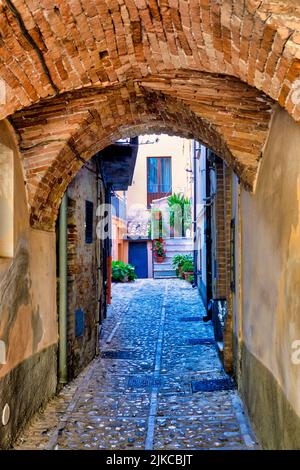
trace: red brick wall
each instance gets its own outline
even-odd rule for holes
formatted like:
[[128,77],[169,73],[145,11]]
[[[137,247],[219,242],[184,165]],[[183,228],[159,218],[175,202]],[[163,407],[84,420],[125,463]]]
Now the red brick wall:
[[228,267],[227,252],[228,237],[227,222],[227,200],[228,192],[230,195],[230,187],[227,189],[226,182],[226,175],[225,164],[219,160],[216,163],[216,186],[215,209],[215,252],[217,267],[216,272],[217,276],[215,280],[214,289],[214,298],[227,298],[227,271]]
[[214,298],[222,298],[227,300],[228,312],[224,330],[223,359],[225,369],[230,373],[232,369],[232,312],[230,282],[230,232],[231,210],[231,169],[222,161],[218,159],[216,162],[216,186],[215,209],[215,253],[217,268],[217,276],[214,281]]
[[299,120],[299,107],[292,103],[290,91],[294,79],[299,78],[299,58],[296,53],[299,42],[299,5],[295,1],[224,0],[220,3],[213,0],[186,1],[128,0],[122,3],[96,0],[91,4],[90,0],[57,0],[54,4],[50,2],[39,3],[20,0],[14,3],[17,13],[10,8],[8,2],[2,2],[0,8],[2,37],[1,50],[1,76],[7,87],[7,103],[1,110],[1,118],[40,100],[58,93],[91,86],[105,87],[126,82],[134,77],[137,81],[148,75],[161,75],[164,71],[179,70],[200,70],[234,76],[257,88],[281,103],[295,118]]

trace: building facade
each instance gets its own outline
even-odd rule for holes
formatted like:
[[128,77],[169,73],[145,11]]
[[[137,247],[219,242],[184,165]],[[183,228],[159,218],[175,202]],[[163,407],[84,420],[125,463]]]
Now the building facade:
[[[88,0],[81,0],[74,11],[74,3],[67,0],[47,9],[43,2],[0,2],[0,13],[4,26],[1,30],[0,113],[0,354],[0,412],[11,409],[9,421],[0,426],[0,446],[9,447],[17,432],[55,392],[57,384],[57,351],[59,339],[57,319],[56,222],[61,202],[68,186],[85,162],[119,138],[129,135],[164,132],[203,142],[227,164],[215,161],[215,205],[210,216],[218,230],[212,234],[212,249],[218,264],[212,266],[212,291],[222,303],[226,295],[229,338],[224,338],[224,356],[228,357],[228,369],[236,370],[238,385],[264,448],[300,449],[300,384],[299,361],[300,321],[299,279],[300,255],[300,170],[299,30],[300,11],[296,1],[263,1],[177,2],[179,8],[171,8],[171,2],[114,2],[114,9],[93,10]],[[107,169],[121,178],[128,168],[126,154],[122,165],[109,154]],[[233,345],[231,359],[225,345]],[[170,157],[169,151],[159,156]],[[104,184],[113,184],[109,177]]]
[[126,264],[128,261],[128,248],[126,240],[125,241],[127,231],[126,208],[126,193],[124,190],[123,192],[119,191],[114,193],[111,198],[112,208],[112,260],[117,261],[122,261]]
[[[168,203],[167,198],[173,194],[181,194],[191,202],[192,196],[192,172],[193,140],[161,134],[162,135],[145,135],[141,137],[132,184],[129,188],[126,196],[127,208],[127,223],[128,261],[135,265],[138,277],[156,277],[162,273],[157,272],[159,267],[167,276],[174,275],[171,263],[173,252],[180,251],[181,247],[167,247],[167,259],[161,266],[157,266],[152,255],[152,239],[155,238],[152,214],[156,211],[160,211],[163,215],[163,236],[167,239],[171,237],[170,224],[170,217],[168,211]],[[190,247],[183,247],[183,249],[190,249]],[[166,239],[166,244],[170,243]]]
[[[298,250],[295,244],[298,237],[297,209],[284,210],[298,185],[295,176],[298,172],[297,145],[300,131],[283,110],[277,109],[263,157],[254,192],[248,194],[235,173],[214,153],[202,146],[196,154],[197,182],[196,198],[198,203],[196,223],[197,273],[198,288],[208,308],[206,320],[212,319],[215,330],[215,335],[225,369],[234,375],[255,429],[265,448],[297,448],[297,434],[294,429],[299,429],[297,389],[299,360],[298,339],[298,304],[295,294],[295,279],[298,263]],[[279,159],[281,148],[285,148],[286,157],[285,166]],[[284,251],[281,247],[289,245],[289,251]]]
[[[126,190],[131,181],[136,157],[136,149],[128,145],[120,149],[118,145],[110,149],[114,156],[107,166],[105,154],[98,154],[81,168],[64,193],[56,224],[56,231],[38,231],[30,228],[26,189],[24,185],[18,150],[13,130],[8,123],[0,123],[0,165],[5,171],[5,185],[1,184],[0,199],[0,212],[11,222],[6,226],[2,226],[0,236],[0,286],[2,294],[0,301],[0,408],[10,417],[7,423],[0,425],[0,448],[7,448],[30,419],[56,392],[61,386],[78,375],[98,352],[100,324],[106,319],[106,307],[109,300],[109,266],[112,250],[111,228],[112,213],[101,212],[101,207],[109,207],[113,190]],[[22,400],[14,391],[22,386]],[[126,162],[126,171],[118,170]],[[104,238],[97,235],[104,232]]]

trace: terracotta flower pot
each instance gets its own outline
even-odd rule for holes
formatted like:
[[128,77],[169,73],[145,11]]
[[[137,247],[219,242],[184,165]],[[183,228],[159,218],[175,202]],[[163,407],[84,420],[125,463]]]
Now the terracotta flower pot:
[[194,273],[192,272],[184,272],[184,277],[186,281],[189,281],[189,277],[192,276],[193,276]]
[[182,270],[182,266],[180,264],[178,267],[178,271],[179,277],[184,278],[184,274]]
[[163,262],[165,258],[160,256],[156,256],[155,259],[156,262],[158,263],[162,263]]

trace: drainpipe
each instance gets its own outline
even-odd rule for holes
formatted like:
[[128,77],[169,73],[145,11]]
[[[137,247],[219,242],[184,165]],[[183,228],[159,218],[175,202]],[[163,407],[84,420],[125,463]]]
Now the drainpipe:
[[64,385],[68,380],[67,367],[67,192],[65,192],[61,203],[59,215],[59,382]]
[[197,151],[199,150],[196,146],[196,142],[194,139],[193,144],[193,151],[194,149],[193,156],[193,177],[194,175],[193,184],[194,188],[193,189],[194,194],[193,207],[193,236],[194,248],[193,252],[194,270],[194,276],[193,287],[196,287],[198,285],[198,281],[197,272],[198,274],[197,265],[197,260],[198,256],[197,249],[197,163]]
[[206,254],[206,283],[207,281],[206,290],[206,304],[207,314],[203,318],[204,321],[208,321],[212,319],[212,296],[213,298],[212,291],[212,209],[213,197],[211,185],[211,173],[212,163],[211,158],[212,154],[210,150],[206,149],[206,161],[205,165],[206,171],[205,170],[206,178],[206,200],[210,202],[205,206],[205,232]]
[[[95,354],[99,356],[99,338],[101,327],[101,320],[102,322],[101,313],[102,302],[101,295],[101,288],[102,286],[100,281],[101,279],[101,259],[102,253],[101,248],[101,241],[97,235],[96,242],[96,249],[97,271],[97,302],[98,302],[95,319],[96,337],[96,343]],[[96,181],[97,203],[97,209],[101,202],[101,186],[100,182],[102,181],[100,168],[98,160],[96,159]]]
[[[112,274],[112,235],[107,240],[107,305],[111,304],[111,296]],[[109,215],[108,213],[109,221],[109,230],[111,234],[112,234],[112,224],[111,203],[111,197],[112,187],[110,183],[107,187],[106,196],[106,203],[109,207]]]

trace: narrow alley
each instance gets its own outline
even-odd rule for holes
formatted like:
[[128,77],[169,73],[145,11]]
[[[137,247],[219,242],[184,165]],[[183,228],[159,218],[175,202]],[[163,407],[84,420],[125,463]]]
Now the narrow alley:
[[155,280],[145,279],[129,284],[114,284],[111,305],[101,333],[100,354],[89,366],[38,414],[16,443],[15,449],[156,449],[254,449],[258,448],[233,382],[224,372],[216,351],[211,324],[201,321],[205,310],[201,305],[198,292],[186,282],[178,279]]

